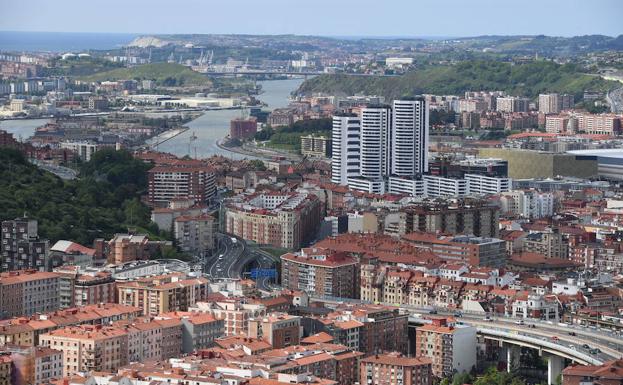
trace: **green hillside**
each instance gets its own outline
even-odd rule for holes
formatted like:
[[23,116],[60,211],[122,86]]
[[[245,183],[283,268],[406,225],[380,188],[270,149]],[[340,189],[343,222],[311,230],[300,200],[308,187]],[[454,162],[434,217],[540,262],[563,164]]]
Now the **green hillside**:
[[147,64],[129,68],[120,68],[108,71],[100,72],[80,79],[84,81],[110,81],[128,79],[139,79],[137,80],[150,79],[155,80],[158,85],[163,86],[210,86],[212,83],[208,77],[180,64],[170,63],[155,63],[153,64]]
[[495,90],[502,90],[514,95],[535,98],[539,93],[548,92],[572,93],[579,101],[584,90],[606,90],[619,87],[616,82],[603,80],[597,76],[581,73],[577,67],[571,64],[561,65],[551,62],[542,61],[523,64],[515,64],[491,61],[466,61],[455,65],[426,67],[397,77],[364,77],[339,74],[317,76],[304,82],[298,90],[298,94],[310,94],[316,92],[351,95],[359,93],[381,95],[390,100],[404,96],[411,96],[424,93],[460,95],[466,91]]
[[0,147],[0,197],[0,221],[20,217],[26,213],[29,217],[39,220],[39,235],[54,242],[60,239],[70,239],[86,245],[91,244],[94,238],[110,238],[114,233],[127,231],[128,227],[148,229],[152,231],[152,238],[159,233],[156,227],[150,223],[150,209],[141,202],[140,197],[147,189],[147,171],[151,166],[133,158],[128,151],[102,150],[93,155],[93,159],[81,166],[80,179],[65,181],[29,163],[22,154],[16,150]]

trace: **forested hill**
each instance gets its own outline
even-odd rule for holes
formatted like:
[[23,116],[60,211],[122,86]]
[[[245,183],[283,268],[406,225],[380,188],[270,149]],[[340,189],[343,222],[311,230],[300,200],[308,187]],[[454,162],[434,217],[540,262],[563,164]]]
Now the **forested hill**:
[[367,77],[338,74],[318,76],[305,81],[298,89],[298,94],[309,94],[318,92],[341,95],[352,95],[360,93],[371,95],[383,95],[388,101],[401,97],[426,93],[441,95],[460,95],[467,91],[494,90],[503,90],[512,95],[536,98],[539,93],[548,92],[572,93],[579,101],[584,90],[605,90],[621,87],[618,83],[604,80],[597,76],[583,73],[573,64],[560,65],[552,62],[542,61],[519,64],[489,61],[467,61],[454,65],[432,66],[410,72],[404,75],[395,77]]
[[12,219],[26,215],[39,221],[39,235],[54,241],[61,239],[71,240],[87,245],[91,244],[94,238],[109,238],[116,232],[126,232],[129,226],[157,233],[157,229],[150,224],[150,211],[140,200],[141,194],[145,192],[147,184],[147,171],[150,166],[134,158],[126,151],[103,150],[94,154],[93,159],[81,166],[80,179],[69,181],[64,181],[52,174],[42,170],[29,163],[19,151],[0,147],[0,220]]

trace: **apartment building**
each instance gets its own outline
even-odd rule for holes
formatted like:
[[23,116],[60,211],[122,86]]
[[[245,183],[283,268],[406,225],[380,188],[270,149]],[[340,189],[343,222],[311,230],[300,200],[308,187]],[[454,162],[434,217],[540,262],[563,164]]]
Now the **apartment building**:
[[225,226],[226,232],[257,243],[290,249],[298,249],[314,237],[321,222],[321,203],[317,196],[309,193],[274,193],[264,192],[247,195],[240,195],[226,204],[225,215]]
[[471,234],[481,237],[496,237],[499,233],[499,207],[482,200],[464,200],[453,204],[443,203],[427,202],[408,207],[404,210],[406,214],[406,231],[411,232],[416,231],[434,233],[457,234]]
[[364,358],[360,362],[360,383],[372,385],[431,385],[433,377],[432,373],[431,360],[427,358],[417,358],[405,357],[400,354],[393,353],[381,354]]
[[180,216],[174,219],[173,226],[174,236],[180,249],[185,252],[195,254],[208,253],[215,249],[215,242],[216,220],[210,215],[206,214],[202,214],[197,216]]
[[2,221],[0,234],[1,238],[0,248],[0,252],[2,271],[8,271],[26,269],[34,269],[46,272],[49,252],[49,240],[39,239],[38,232],[38,224],[36,220],[25,218],[18,218],[13,220]]
[[[128,345],[128,362],[141,362],[145,360],[159,360],[163,358],[163,354],[162,349],[164,345],[162,326],[159,322],[153,321],[149,318],[137,318],[130,321],[125,320],[116,322],[111,325],[127,332]],[[181,331],[181,326],[178,322],[177,328]],[[174,357],[179,355],[181,351],[179,349]]]
[[446,262],[462,262],[474,266],[502,267],[505,265],[507,257],[505,240],[495,238],[485,238],[466,235],[452,236],[439,236],[435,234],[427,233],[415,232],[404,235],[403,239],[416,245],[430,248],[431,251]]
[[265,316],[249,319],[248,336],[257,339],[262,338],[269,343],[274,349],[278,349],[294,345],[300,344],[301,328],[300,317],[289,315],[285,313],[272,313]]
[[128,364],[128,333],[120,328],[97,325],[82,325],[80,326],[72,326],[55,330],[40,336],[40,342],[42,346],[61,351],[63,355],[63,376],[70,376],[80,372],[99,371],[115,371],[122,366]]
[[559,94],[555,93],[551,93],[547,94],[540,94],[538,98],[538,102],[539,112],[547,114],[556,114],[560,112],[562,105],[562,101]]
[[65,266],[54,269],[54,272],[59,274],[60,309],[99,303],[115,303],[115,281],[111,273],[106,271],[90,272],[85,272],[81,273],[78,266]]
[[326,137],[322,135],[318,137],[312,134],[305,136],[301,136],[301,154],[304,156],[323,158],[331,156],[331,149],[332,143],[331,139]]
[[173,199],[183,197],[192,199],[199,203],[207,203],[213,197],[216,192],[216,179],[215,174],[211,168],[206,166],[164,165],[158,165],[148,171],[148,201],[150,205],[157,207],[167,207],[168,203]]
[[41,272],[34,270],[20,270],[0,273],[0,315],[4,317],[27,316],[37,313],[43,313],[59,309],[60,305],[59,296],[60,291],[59,280],[59,274],[50,272]]
[[515,112],[528,112],[528,109],[530,101],[528,98],[514,97],[498,97],[496,100],[496,111],[501,112],[506,112],[510,113]]
[[[3,347],[0,351],[2,353],[10,354],[10,357],[13,363],[12,383],[9,385],[45,385],[52,381],[61,379],[63,368],[63,356],[61,351],[56,350],[45,347],[28,347],[12,345]],[[1,374],[0,378],[3,378]]]
[[355,115],[337,115],[333,116],[332,137],[332,160],[331,164],[332,170],[332,182],[341,185],[348,185],[349,178],[358,177],[360,174],[360,153],[361,149],[360,118]]
[[227,336],[237,336],[246,334],[249,326],[249,320],[253,318],[265,316],[266,312],[266,307],[261,304],[244,303],[243,301],[234,299],[224,299],[216,302],[199,302],[193,307],[189,309],[192,312],[200,312],[212,314],[217,318],[224,321],[224,334]]
[[621,130],[621,120],[620,116],[613,114],[580,114],[576,116],[578,120],[578,130],[590,134],[613,135],[618,135]]
[[282,287],[293,290],[300,290],[320,296],[344,297],[349,298],[358,298],[359,291],[358,264],[356,260],[345,253],[332,253],[323,248],[312,247],[304,248],[298,253],[291,253],[281,256],[281,267]]
[[189,353],[213,346],[216,339],[224,336],[224,320],[217,318],[210,314],[201,314],[183,313],[179,314],[182,324],[182,352]]
[[450,323],[445,319],[433,319],[431,324],[424,325],[416,329],[416,357],[421,358],[429,358],[432,362],[432,374],[438,377],[451,377],[454,373],[469,372],[476,364],[476,328],[472,326],[462,325]]
[[534,253],[543,255],[547,258],[553,258],[568,259],[569,255],[569,245],[563,234],[556,230],[553,230],[548,232],[534,232],[527,235],[523,241],[523,252],[530,253]]
[[194,306],[197,301],[201,301],[207,298],[209,291],[208,281],[204,278],[197,278],[185,279],[184,275],[180,273],[175,273],[154,277],[149,277],[127,282],[117,282],[117,298],[119,304],[139,307],[143,310],[143,314],[155,316],[159,314],[174,311],[187,311],[189,307]]
[[148,259],[149,255],[148,246],[148,239],[146,235],[116,234],[108,243],[108,262],[114,264],[121,264],[136,260]]
[[546,116],[545,128],[547,133],[562,133],[573,134],[577,131],[578,127],[578,120],[574,116],[561,114],[562,115],[550,115]]
[[127,319],[133,319],[139,316],[141,312],[139,308],[111,303],[99,303],[95,305],[88,305],[78,308],[67,309],[41,314],[34,315],[27,318],[21,316],[10,319],[6,325],[0,327],[0,345],[39,346],[39,336],[50,331],[69,326],[74,326],[87,324],[94,325],[100,324],[106,325],[116,321]]
[[515,190],[504,193],[500,196],[500,200],[502,212],[530,219],[537,219],[547,217],[551,217],[554,213],[554,194],[550,192],[541,192],[534,190]]

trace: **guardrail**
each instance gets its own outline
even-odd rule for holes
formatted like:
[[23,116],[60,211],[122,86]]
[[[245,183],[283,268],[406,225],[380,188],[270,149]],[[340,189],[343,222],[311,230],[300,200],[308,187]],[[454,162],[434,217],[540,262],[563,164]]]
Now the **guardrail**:
[[511,339],[517,341],[522,341],[526,343],[553,351],[563,353],[570,358],[585,363],[583,364],[598,365],[603,364],[603,361],[600,360],[571,348],[548,341],[537,338],[516,333],[512,333],[498,330],[480,327],[476,327],[479,334],[485,334],[507,339]]

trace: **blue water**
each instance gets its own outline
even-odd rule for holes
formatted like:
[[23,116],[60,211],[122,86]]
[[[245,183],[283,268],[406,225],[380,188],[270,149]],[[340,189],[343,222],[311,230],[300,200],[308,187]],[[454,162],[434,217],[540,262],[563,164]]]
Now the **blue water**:
[[135,34],[119,33],[80,33],[58,32],[28,32],[0,31],[0,50],[5,51],[16,51],[21,52],[28,51],[51,52],[81,51],[94,50],[103,50],[119,48],[130,42],[139,35]]

